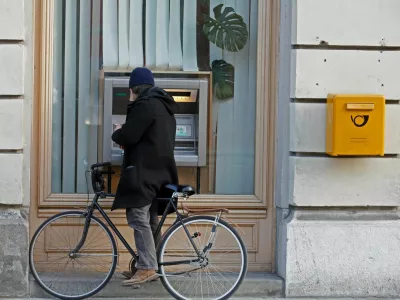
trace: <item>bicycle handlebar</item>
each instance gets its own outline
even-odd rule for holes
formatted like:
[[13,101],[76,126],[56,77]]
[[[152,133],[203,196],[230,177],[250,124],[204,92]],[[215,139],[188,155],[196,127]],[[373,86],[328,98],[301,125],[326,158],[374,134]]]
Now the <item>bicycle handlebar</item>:
[[111,166],[111,162],[101,162],[103,163],[98,163],[91,165],[91,168],[92,170],[99,167],[110,166]]

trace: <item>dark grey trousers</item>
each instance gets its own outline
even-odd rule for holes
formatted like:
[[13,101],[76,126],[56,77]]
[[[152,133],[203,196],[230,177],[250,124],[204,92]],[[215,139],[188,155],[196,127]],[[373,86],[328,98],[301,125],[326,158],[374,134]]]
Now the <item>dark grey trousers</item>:
[[159,221],[157,213],[150,211],[150,205],[144,207],[140,208],[127,208],[126,213],[127,221],[129,226],[134,229],[134,234],[135,242],[139,258],[139,260],[136,265],[137,269],[148,270],[158,270],[158,267],[156,253],[156,247],[161,239],[161,232],[156,239],[153,239],[153,235],[158,227]]

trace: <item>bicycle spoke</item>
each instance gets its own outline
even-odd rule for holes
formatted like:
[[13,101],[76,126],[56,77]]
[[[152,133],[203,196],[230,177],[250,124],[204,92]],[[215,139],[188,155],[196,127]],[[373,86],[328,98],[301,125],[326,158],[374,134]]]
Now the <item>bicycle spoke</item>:
[[[67,259],[69,260],[65,263],[64,268],[65,270],[66,268],[66,267],[70,261],[72,259]],[[54,279],[56,276],[56,274],[50,282],[50,285]]]
[[[66,212],[55,216],[46,221],[36,232],[32,241],[32,246],[30,252],[30,262],[32,269],[32,273],[40,286],[53,296],[60,297],[67,299],[85,298],[98,292],[112,276],[115,269],[117,260],[116,245],[113,237],[105,225],[92,218],[88,229],[86,243],[77,254],[71,253],[71,246],[76,247],[82,237],[86,220],[81,212]],[[49,240],[46,241],[45,232],[52,234]],[[54,252],[48,253],[49,249]]]
[[[213,285],[214,291],[215,293],[215,289],[219,290],[219,293],[221,293],[221,292],[218,287],[215,283],[215,279],[214,279],[212,274],[211,276],[211,274],[207,269],[207,272],[209,276],[211,284]],[[215,295],[217,295],[216,293]]]
[[[89,247],[91,244],[92,243],[95,241],[97,241],[97,237],[98,235],[95,236],[94,233],[100,228],[98,225],[97,227],[91,234],[90,241],[86,242],[85,240],[86,247]],[[88,233],[89,235],[89,231],[88,229]]]
[[[204,261],[197,263],[198,267],[189,269],[187,265],[165,266],[161,266],[160,270],[162,274],[169,274],[171,269],[176,273],[186,274],[185,278],[179,277],[163,277],[162,281],[164,285],[172,295],[179,298],[188,299],[206,299],[211,297],[214,299],[221,299],[231,295],[243,279],[246,268],[246,253],[239,236],[226,223],[216,222],[215,218],[198,216],[185,219],[184,223],[186,228],[191,235],[194,243],[202,255],[203,250],[208,252],[207,257]],[[193,253],[193,247],[185,232],[182,224],[178,224],[174,230],[169,231],[161,246],[160,253],[162,262],[173,261],[182,257],[187,257],[189,253]],[[238,272],[231,271],[231,268],[235,268],[239,265]],[[207,248],[210,244],[212,244],[212,248]]]
[[[228,282],[228,281],[225,276],[220,273],[217,269],[211,266],[211,268],[212,268],[217,271],[218,274],[221,275],[222,278],[225,279],[226,282]],[[218,282],[224,287],[225,287],[219,280]]]
[[202,277],[201,274],[202,276],[202,271],[201,269],[199,273],[200,281],[201,294],[202,300],[203,298],[203,292],[202,279],[201,281]]
[[[56,233],[58,237],[62,238],[66,243],[67,245],[68,243],[65,237],[64,236],[60,236],[60,234],[54,229],[56,228],[51,228],[53,231],[54,232]],[[70,246],[69,248],[70,252],[72,250]]]

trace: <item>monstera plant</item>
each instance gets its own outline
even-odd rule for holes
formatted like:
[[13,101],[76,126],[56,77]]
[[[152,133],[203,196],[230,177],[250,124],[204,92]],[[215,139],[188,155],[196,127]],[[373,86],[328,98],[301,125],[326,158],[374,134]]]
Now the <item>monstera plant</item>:
[[232,64],[230,64],[223,60],[215,60],[212,62],[213,84],[215,94],[218,99],[228,99],[233,97],[234,93],[234,68]]
[[234,65],[227,63],[224,59],[224,51],[237,52],[243,49],[247,42],[249,34],[246,23],[243,21],[243,17],[237,14],[232,7],[225,7],[222,12],[223,4],[220,4],[213,9],[214,14],[214,18],[207,15],[204,16],[205,20],[203,26],[203,30],[209,41],[214,44],[222,50],[222,59],[213,61],[212,63],[213,83],[215,94],[218,99],[223,100],[233,98],[234,94]]

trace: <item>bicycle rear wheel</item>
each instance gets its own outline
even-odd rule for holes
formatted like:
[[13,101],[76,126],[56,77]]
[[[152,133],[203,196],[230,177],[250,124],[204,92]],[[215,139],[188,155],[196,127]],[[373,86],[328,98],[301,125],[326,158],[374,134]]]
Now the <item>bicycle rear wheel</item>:
[[89,297],[100,291],[111,278],[115,270],[117,262],[117,249],[115,240],[110,231],[101,220],[94,216],[91,217],[90,224],[85,242],[79,251],[75,254],[73,251],[80,241],[83,234],[86,217],[83,211],[70,211],[58,214],[45,221],[36,231],[31,241],[29,251],[29,262],[32,274],[39,285],[52,296],[62,299],[77,300]]
[[[236,231],[226,222],[222,220],[217,221],[215,217],[203,216],[186,217],[183,222],[198,250],[203,258],[199,261],[196,253],[181,223],[177,223],[166,233],[160,246],[159,257],[159,271],[163,285],[174,298],[179,300],[198,299],[216,299],[221,300],[230,298],[239,287],[247,272],[247,253],[245,245]],[[177,263],[182,263],[174,265],[167,265]],[[192,261],[189,263],[183,261]]]

